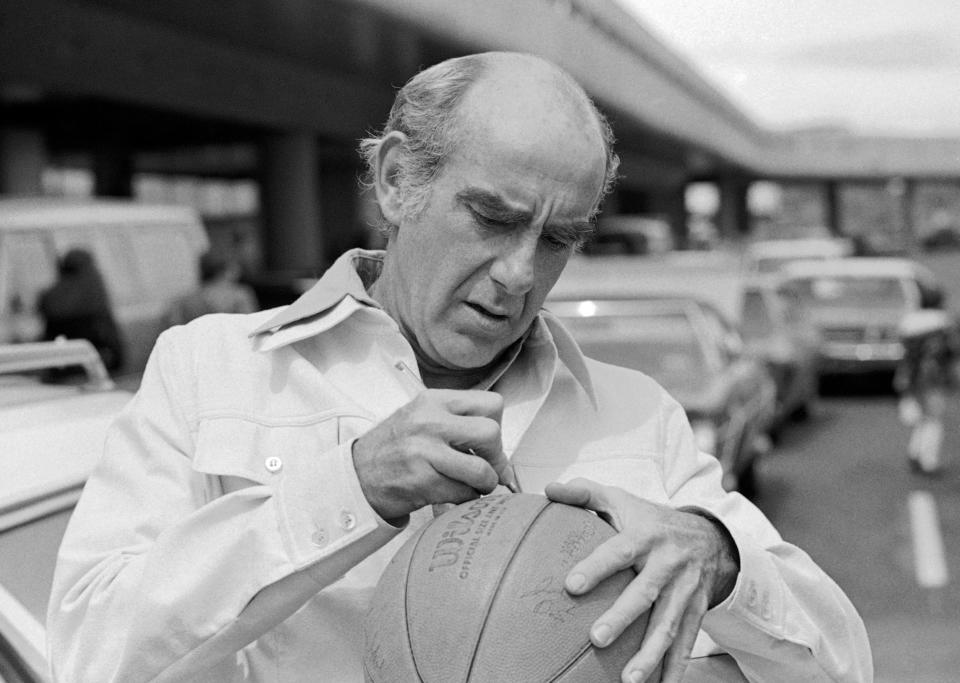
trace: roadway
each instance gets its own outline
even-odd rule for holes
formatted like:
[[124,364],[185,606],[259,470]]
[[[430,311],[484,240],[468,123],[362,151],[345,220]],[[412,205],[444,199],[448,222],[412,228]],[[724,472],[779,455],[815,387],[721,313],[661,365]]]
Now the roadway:
[[801,546],[837,581],[858,608],[870,634],[878,683],[941,683],[960,680],[960,471],[960,399],[953,397],[948,410],[944,452],[953,455],[942,478],[933,479],[910,473],[905,459],[907,429],[898,422],[895,397],[879,387],[857,384],[829,390],[811,421],[786,427],[774,452],[761,464],[759,505],[773,521],[785,539]]

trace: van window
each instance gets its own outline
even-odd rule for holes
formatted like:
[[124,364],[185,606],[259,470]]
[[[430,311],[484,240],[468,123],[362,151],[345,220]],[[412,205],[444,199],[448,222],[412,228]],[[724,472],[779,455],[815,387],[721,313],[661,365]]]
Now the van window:
[[189,291],[198,278],[196,248],[194,241],[190,240],[187,231],[176,229],[145,228],[138,233],[128,235],[132,245],[131,253],[139,265],[139,273],[143,287],[149,294],[146,299],[167,301]]
[[41,234],[16,233],[3,240],[3,248],[0,248],[0,272],[4,272],[4,277],[0,279],[0,313],[8,313],[14,300],[18,300],[24,311],[35,312],[40,292],[54,283],[57,275],[56,264],[56,253],[52,243]]

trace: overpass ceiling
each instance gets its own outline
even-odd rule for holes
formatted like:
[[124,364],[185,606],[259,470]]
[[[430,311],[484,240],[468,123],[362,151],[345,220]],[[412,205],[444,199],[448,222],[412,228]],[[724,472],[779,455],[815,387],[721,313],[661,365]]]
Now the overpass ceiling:
[[[186,145],[208,134],[215,140],[251,139],[265,129],[298,128],[350,143],[384,121],[396,88],[421,67],[451,56],[484,49],[518,49],[542,53],[572,70],[611,116],[623,158],[635,166],[665,163],[668,174],[687,166],[689,157],[708,165],[737,164],[749,157],[751,126],[668,53],[657,48],[653,67],[631,52],[636,49],[611,28],[624,17],[606,14],[600,27],[548,0],[485,0],[481,2],[261,0],[222,0],[212,3],[178,0],[151,3],[138,0],[5,0],[0,5],[0,95],[14,93],[4,104],[3,119],[15,123],[32,120],[48,128],[54,145],[68,149],[106,137],[138,146]],[[142,125],[155,112],[152,130]]]
[[544,55],[569,70],[611,117],[628,181],[674,183],[728,173],[792,177],[855,173],[858,164],[876,174],[933,167],[960,175],[960,156],[953,147],[933,144],[918,162],[905,146],[880,154],[863,145],[858,151],[776,135],[759,128],[695,71],[611,0],[222,0],[207,3],[190,0],[2,0],[0,8],[0,120],[40,122],[49,132],[54,145],[67,149],[114,140],[148,150],[209,142],[253,142],[265,131],[281,129],[311,130],[325,141],[349,145],[384,121],[396,88],[420,68],[451,56],[489,49],[521,50]]

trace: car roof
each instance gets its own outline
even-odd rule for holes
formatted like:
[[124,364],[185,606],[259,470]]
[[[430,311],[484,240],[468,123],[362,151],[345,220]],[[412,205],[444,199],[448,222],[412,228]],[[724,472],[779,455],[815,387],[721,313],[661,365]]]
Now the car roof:
[[[107,426],[131,397],[131,392],[115,389],[98,353],[89,340],[75,339],[59,341],[0,345],[0,451],[3,455],[4,477],[0,478],[0,529],[6,528],[30,506],[46,498],[63,494],[82,485],[100,455]],[[81,383],[44,384],[35,374],[39,371],[63,366],[76,366],[84,370],[86,380]]]
[[546,301],[580,299],[619,299],[652,297],[663,298],[681,297],[696,298],[710,303],[730,318],[734,318],[739,307],[743,277],[737,259],[731,255],[709,252],[668,254],[662,257],[610,256],[586,257],[571,259]]
[[150,204],[129,200],[96,198],[21,197],[0,199],[0,233],[27,229],[34,230],[53,230],[78,224],[94,224],[106,226],[154,225],[158,223],[188,225],[203,228],[198,215],[192,207],[180,205]]
[[558,317],[591,317],[595,315],[642,315],[668,313],[689,312],[692,306],[710,304],[689,296],[645,295],[637,296],[580,297],[567,299],[549,299],[543,306]]
[[751,258],[778,257],[785,257],[800,258],[813,255],[819,256],[826,255],[840,257],[850,255],[854,249],[852,243],[847,238],[800,238],[798,239],[777,239],[756,241],[747,245],[746,252]]
[[799,261],[785,265],[781,274],[785,279],[822,276],[837,277],[847,276],[858,277],[883,276],[910,278],[921,276],[932,277],[932,273],[922,265],[909,259],[886,257],[850,257],[817,261]]

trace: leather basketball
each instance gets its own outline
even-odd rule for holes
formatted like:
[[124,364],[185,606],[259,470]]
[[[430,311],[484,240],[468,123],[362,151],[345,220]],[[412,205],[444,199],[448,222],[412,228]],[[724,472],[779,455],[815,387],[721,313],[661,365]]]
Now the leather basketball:
[[596,648],[588,641],[591,624],[607,609],[636,574],[631,570],[620,571],[584,596],[571,596],[562,585],[569,570],[615,531],[594,513],[531,494],[490,495],[452,508],[419,531],[399,550],[380,579],[365,621],[364,677],[371,683],[425,682],[430,683],[486,682],[537,683],[541,682],[586,683],[617,681],[626,662],[639,650],[647,619],[638,620],[608,648]]

